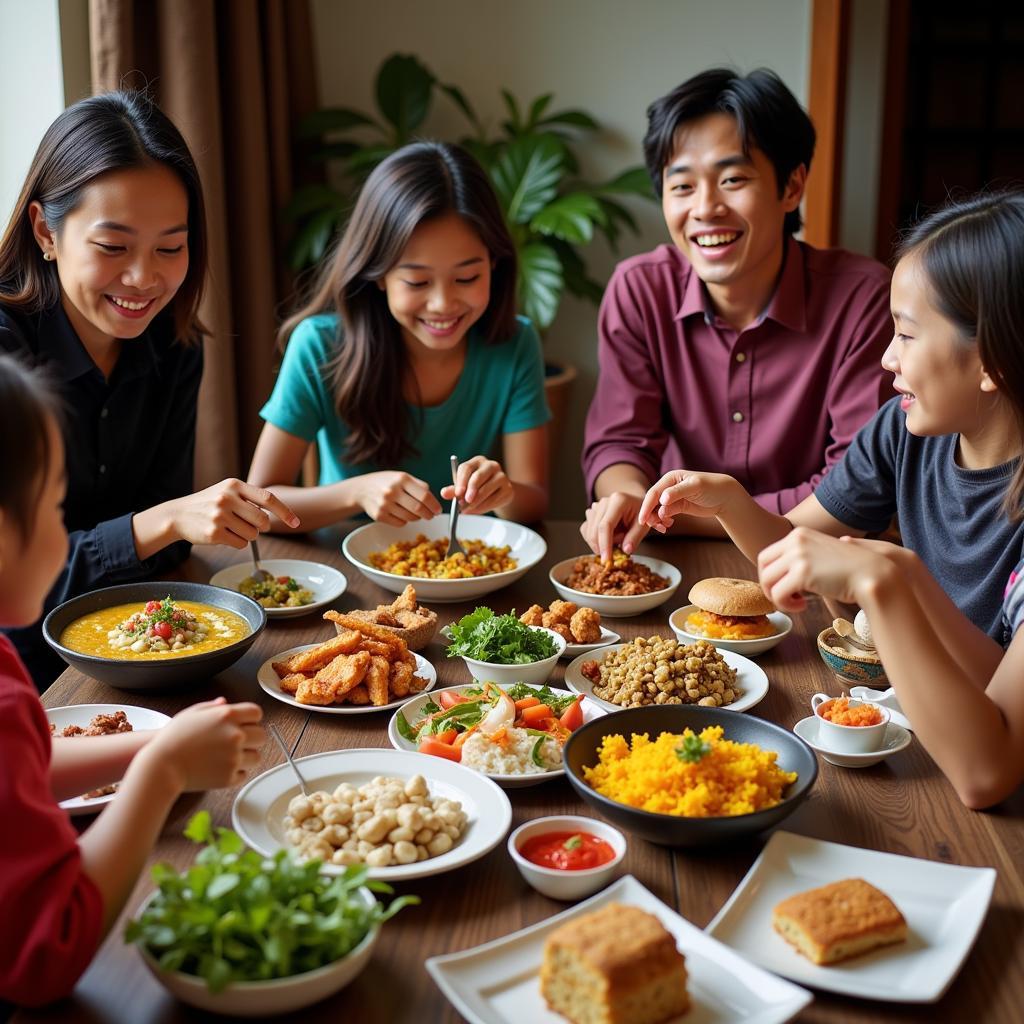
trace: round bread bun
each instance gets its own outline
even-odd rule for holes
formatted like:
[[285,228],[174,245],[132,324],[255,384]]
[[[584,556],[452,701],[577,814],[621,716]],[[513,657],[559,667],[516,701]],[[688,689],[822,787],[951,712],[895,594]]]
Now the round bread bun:
[[774,606],[755,581],[718,577],[705,579],[694,584],[689,593],[689,600],[703,610],[726,616],[754,616],[765,615],[776,610]]

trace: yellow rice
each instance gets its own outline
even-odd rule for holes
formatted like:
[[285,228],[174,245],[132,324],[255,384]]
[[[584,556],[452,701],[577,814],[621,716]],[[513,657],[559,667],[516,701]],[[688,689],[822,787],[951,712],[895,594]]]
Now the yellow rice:
[[781,802],[783,790],[797,779],[797,773],[783,771],[776,765],[777,753],[763,750],[755,744],[745,744],[723,739],[721,726],[709,726],[699,733],[699,739],[711,745],[711,751],[694,764],[683,761],[675,754],[685,737],[694,735],[689,728],[682,734],[661,733],[653,743],[647,734],[633,734],[630,746],[620,734],[605,735],[599,750],[599,764],[583,768],[584,778],[599,793],[615,801],[651,812],[690,817],[736,816],[769,808]]

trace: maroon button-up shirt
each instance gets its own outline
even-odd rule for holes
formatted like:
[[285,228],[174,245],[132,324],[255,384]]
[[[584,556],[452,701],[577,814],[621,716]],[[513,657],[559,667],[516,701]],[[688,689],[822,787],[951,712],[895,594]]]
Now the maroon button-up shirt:
[[599,378],[587,420],[582,463],[589,494],[602,470],[620,462],[638,466],[652,483],[666,470],[677,468],[727,473],[736,477],[764,508],[783,514],[802,501],[843,454],[855,433],[877,411],[893,380],[879,364],[893,333],[889,304],[889,271],[876,261],[841,250],[821,250],[789,238],[780,283],[762,316],[740,332],[715,315],[706,289],[683,254],[670,244],[622,262],[616,269],[606,290],[599,316]]

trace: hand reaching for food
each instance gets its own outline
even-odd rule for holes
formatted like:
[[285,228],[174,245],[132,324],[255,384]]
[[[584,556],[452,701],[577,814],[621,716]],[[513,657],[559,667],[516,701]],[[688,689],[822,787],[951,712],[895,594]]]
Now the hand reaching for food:
[[351,482],[357,502],[372,519],[388,525],[399,526],[422,519],[428,520],[441,513],[442,508],[426,482],[403,471],[381,471],[354,477]]
[[696,473],[684,470],[674,470],[666,474],[649,489],[643,500],[637,518],[639,523],[663,533],[667,532],[677,516],[688,515],[703,518],[715,517],[719,515],[735,483],[733,478],[724,474]]
[[649,529],[648,525],[637,520],[642,501],[641,497],[622,491],[616,491],[596,501],[588,508],[580,531],[584,539],[595,554],[606,562],[611,562],[614,547],[618,547],[627,554],[632,554]]
[[497,461],[478,455],[467,460],[459,465],[455,484],[442,488],[441,497],[449,501],[457,496],[461,512],[471,514],[482,514],[499,509],[511,502],[515,494],[512,482]]

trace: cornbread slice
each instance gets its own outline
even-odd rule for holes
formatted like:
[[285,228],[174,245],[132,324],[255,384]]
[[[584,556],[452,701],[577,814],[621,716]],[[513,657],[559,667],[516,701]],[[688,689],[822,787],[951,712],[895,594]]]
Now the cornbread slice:
[[613,903],[571,921],[551,933],[545,944],[541,975],[541,992],[550,1009],[566,1017],[575,1024],[659,1024],[687,1011],[689,1005],[685,959],[676,946],[675,940],[655,916],[636,907]]
[[846,879],[792,896],[778,904],[773,910],[773,924],[776,930],[801,953],[817,964],[830,964],[858,955],[880,946],[904,941],[907,936],[907,924],[901,912],[887,895],[862,879]]

